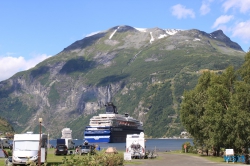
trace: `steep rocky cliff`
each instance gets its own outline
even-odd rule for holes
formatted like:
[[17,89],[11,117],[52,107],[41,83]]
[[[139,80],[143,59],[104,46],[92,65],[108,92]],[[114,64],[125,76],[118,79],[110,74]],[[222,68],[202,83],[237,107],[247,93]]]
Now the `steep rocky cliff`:
[[240,66],[243,60],[245,54],[241,48],[237,43],[233,42],[220,30],[212,33],[208,33],[193,29],[189,30],[160,29],[160,28],[143,29],[135,28],[128,26],[117,26],[110,29],[85,38],[75,42],[56,55],[42,62],[35,67],[27,71],[19,72],[9,79],[5,81],[0,82],[0,108],[1,116],[7,119],[13,126],[17,133],[29,131],[38,131],[38,118],[43,117],[43,132],[49,133],[52,138],[56,138],[60,137],[62,128],[69,127],[72,129],[74,138],[83,139],[83,131],[88,122],[90,117],[103,111],[104,104],[108,101],[113,101],[118,108],[118,113],[123,113],[127,112],[134,117],[144,121],[145,132],[148,137],[161,137],[178,135],[183,129],[179,120],[179,106],[183,92],[193,87],[196,83],[199,76],[203,70],[212,70],[216,72],[221,72],[229,65]]

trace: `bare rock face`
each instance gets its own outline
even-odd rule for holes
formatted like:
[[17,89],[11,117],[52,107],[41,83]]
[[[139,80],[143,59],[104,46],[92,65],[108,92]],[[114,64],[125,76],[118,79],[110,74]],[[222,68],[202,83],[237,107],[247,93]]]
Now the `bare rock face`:
[[[13,89],[11,94],[12,98],[20,98],[24,104],[31,108],[36,108],[35,112],[30,112],[29,116],[25,118],[27,119],[25,124],[15,121],[16,128],[22,128],[23,132],[33,130],[37,123],[37,118],[42,117],[47,120],[43,120],[43,127],[51,133],[51,137],[54,133],[58,133],[58,129],[60,129],[60,126],[65,126],[65,123],[76,120],[80,116],[85,116],[90,115],[95,113],[99,110],[104,107],[105,103],[112,99],[111,93],[117,93],[120,88],[120,84],[110,84],[107,86],[102,86],[98,87],[92,86],[86,86],[82,85],[81,81],[71,79],[67,77],[57,74],[51,69],[54,76],[50,83],[43,85],[38,81],[34,79],[32,82],[28,82],[22,77],[12,78],[6,81]],[[54,127],[56,121],[57,127]],[[54,92],[56,94],[50,94]],[[53,99],[50,97],[53,96]]]

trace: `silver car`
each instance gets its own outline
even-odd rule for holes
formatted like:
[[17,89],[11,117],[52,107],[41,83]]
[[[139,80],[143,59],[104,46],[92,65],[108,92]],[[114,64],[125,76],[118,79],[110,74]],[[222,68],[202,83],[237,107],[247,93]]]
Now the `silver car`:
[[94,154],[95,152],[95,146],[93,145],[82,145],[81,148],[80,152],[82,153],[80,154],[89,154],[87,153]]

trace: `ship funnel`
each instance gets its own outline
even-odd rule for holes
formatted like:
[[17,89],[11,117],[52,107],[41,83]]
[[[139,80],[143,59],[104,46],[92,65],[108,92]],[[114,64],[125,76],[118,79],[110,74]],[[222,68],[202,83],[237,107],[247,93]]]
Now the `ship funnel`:
[[110,102],[107,102],[109,103],[105,104],[106,110],[106,114],[118,114],[116,106],[112,104],[114,103]]

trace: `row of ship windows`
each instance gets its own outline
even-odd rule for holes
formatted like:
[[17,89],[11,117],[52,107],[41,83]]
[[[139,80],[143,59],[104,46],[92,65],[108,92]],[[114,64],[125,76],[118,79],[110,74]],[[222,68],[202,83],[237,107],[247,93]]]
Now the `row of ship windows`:
[[136,124],[132,122],[120,121],[118,124],[122,126],[136,126]]
[[[134,122],[120,121],[116,123],[120,126],[136,126],[136,124]],[[95,124],[104,124],[102,125],[106,124],[110,124],[108,125],[112,124],[109,122],[95,122],[93,121],[90,123],[94,125]]]

